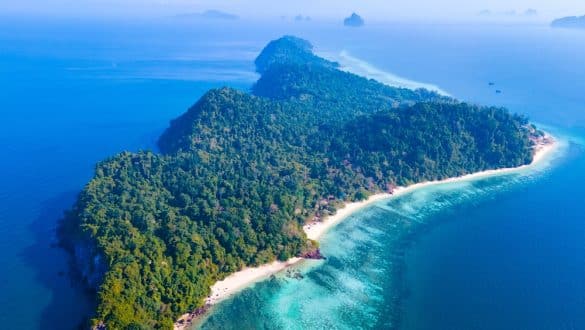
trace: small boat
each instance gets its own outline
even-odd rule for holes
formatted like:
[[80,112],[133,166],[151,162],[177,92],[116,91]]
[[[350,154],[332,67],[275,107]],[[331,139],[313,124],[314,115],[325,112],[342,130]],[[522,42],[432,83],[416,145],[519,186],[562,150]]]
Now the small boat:
[[496,94],[500,94],[503,92],[500,90],[496,90]]
[[488,84],[489,86],[493,86],[496,84],[493,82],[489,82]]

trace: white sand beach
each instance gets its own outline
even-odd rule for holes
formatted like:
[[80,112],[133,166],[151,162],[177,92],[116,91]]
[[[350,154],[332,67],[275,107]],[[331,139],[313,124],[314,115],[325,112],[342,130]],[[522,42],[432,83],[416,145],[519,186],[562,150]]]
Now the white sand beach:
[[[321,221],[314,221],[304,226],[303,228],[309,239],[317,240],[331,228],[353,213],[361,209],[378,201],[389,198],[396,197],[414,190],[433,185],[470,180],[518,171],[537,164],[542,160],[557,147],[557,142],[541,145],[537,145],[535,151],[531,164],[525,165],[519,167],[490,170],[464,175],[457,177],[434,181],[423,182],[403,187],[399,187],[395,188],[392,194],[386,193],[377,194],[370,196],[367,200],[358,202],[352,202],[347,204],[342,208],[338,210],[336,214],[325,218]],[[550,141],[554,141],[550,136],[546,136]]]
[[265,278],[286,268],[298,262],[303,259],[299,257],[295,257],[283,262],[277,261],[257,267],[249,267],[235,273],[222,280],[215,283],[211,289],[211,295],[206,300],[206,304],[212,305],[236,293],[247,286]]
[[[545,144],[537,144],[533,160],[530,164],[518,167],[489,170],[460,176],[443,180],[423,182],[403,187],[397,187],[392,194],[386,193],[375,194],[363,201],[347,203],[333,215],[326,217],[320,221],[314,221],[306,224],[303,228],[308,238],[317,240],[330,229],[355,212],[381,200],[399,196],[417,189],[433,185],[470,180],[515,172],[536,165],[546,158],[559,144],[548,134],[544,140],[549,142]],[[211,288],[211,294],[206,300],[206,305],[211,306],[228,298],[249,286],[260,281],[293,265],[304,259],[295,257],[283,262],[278,261],[257,267],[249,267],[232,274],[223,280],[215,283]],[[193,314],[185,314],[180,318],[183,322],[176,322],[174,328],[178,330],[188,328],[193,318]]]

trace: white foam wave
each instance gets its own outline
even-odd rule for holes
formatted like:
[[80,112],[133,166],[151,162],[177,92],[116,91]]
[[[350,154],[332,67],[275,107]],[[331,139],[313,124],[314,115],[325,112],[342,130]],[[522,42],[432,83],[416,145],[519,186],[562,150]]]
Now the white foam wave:
[[332,61],[337,61],[340,65],[340,70],[348,72],[374,80],[392,87],[404,88],[413,90],[420,89],[426,89],[437,93],[444,96],[451,96],[451,95],[436,85],[416,81],[401,77],[392,73],[384,71],[365,61],[352,56],[345,50],[337,54],[329,53],[324,53],[320,55]]

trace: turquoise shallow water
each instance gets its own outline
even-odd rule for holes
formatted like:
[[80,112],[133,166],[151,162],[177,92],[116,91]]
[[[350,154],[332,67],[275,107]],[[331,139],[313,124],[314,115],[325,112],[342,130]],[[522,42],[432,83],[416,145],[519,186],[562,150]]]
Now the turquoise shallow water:
[[[418,315],[413,319],[404,319],[404,301],[413,306],[413,311],[421,311],[418,305],[430,303],[427,290],[437,292],[425,282],[416,280],[414,284],[405,274],[424,265],[427,272],[437,260],[433,259],[423,259],[413,253],[426,253],[418,250],[418,240],[444,226],[449,226],[456,222],[464,222],[473,228],[467,234],[469,239],[486,234],[473,231],[478,213],[489,218],[497,209],[493,204],[504,198],[513,198],[542,187],[542,183],[554,170],[570,146],[564,145],[555,155],[541,165],[516,173],[470,181],[457,182],[425,187],[395,198],[377,203],[352,215],[324,236],[321,245],[327,260],[319,262],[309,261],[294,268],[293,273],[299,270],[304,277],[299,280],[284,273],[244,291],[240,295],[217,306],[201,327],[205,329],[231,328],[268,329],[353,329],[357,328],[374,329],[398,327],[436,329],[436,323],[431,321],[422,327]],[[448,306],[451,296],[445,295],[432,297]],[[425,297],[413,296],[413,288]],[[469,269],[460,268],[461,274],[469,274]],[[521,203],[518,212],[522,212],[527,205]],[[506,212],[515,212],[514,208],[508,207]],[[440,274],[441,270],[435,269],[434,275]],[[444,244],[439,236],[436,243]],[[422,288],[418,287],[423,283],[427,284]],[[445,287],[438,290],[445,293]],[[432,283],[439,286],[443,283]]]
[[581,329],[585,327],[585,264],[583,239],[585,235],[584,217],[581,208],[584,196],[579,182],[583,182],[585,161],[583,144],[571,144],[562,158],[557,160],[549,171],[524,184],[515,184],[508,190],[493,192],[488,199],[476,204],[467,203],[449,213],[449,221],[417,237],[406,255],[405,280],[403,285],[406,291],[403,307],[403,329]]
[[[585,154],[582,147],[585,136],[585,35],[534,26],[483,26],[391,24],[347,31],[336,25],[304,24],[278,24],[269,28],[248,22],[201,25],[163,21],[151,22],[0,20],[0,146],[4,147],[0,167],[0,322],[3,328],[34,329],[74,329],[92,305],[69,275],[65,254],[53,246],[55,222],[91,176],[95,162],[122,150],[153,149],[156,138],[171,119],[180,114],[209,88],[230,85],[247,90],[255,78],[252,60],[267,41],[288,33],[311,39],[321,52],[346,52],[384,71],[436,85],[459,98],[481,103],[503,105],[527,114],[539,122],[554,126],[573,142],[549,170],[533,175],[517,175],[425,189],[357,213],[326,236],[322,246],[328,260],[299,266],[304,278],[298,281],[284,274],[259,284],[215,308],[204,328],[325,328],[389,328],[399,326],[408,329],[585,329],[585,219]],[[493,80],[505,92],[497,96],[486,83]]]
[[[381,70],[388,70],[401,76],[434,84],[457,97],[479,103],[502,105],[527,114],[540,122],[556,125],[549,130],[567,138],[566,148],[546,169],[469,182],[426,188],[357,213],[337,227],[323,239],[323,252],[329,258],[321,264],[300,266],[303,280],[277,277],[262,283],[217,306],[201,327],[205,329],[231,328],[238,329],[393,329],[585,329],[585,208],[585,154],[583,149],[585,97],[580,91],[585,86],[584,35],[537,26],[487,27],[453,25],[432,28],[415,26],[372,29],[367,34],[350,32],[343,37],[343,49]],[[494,81],[503,94],[496,94],[487,81]]]

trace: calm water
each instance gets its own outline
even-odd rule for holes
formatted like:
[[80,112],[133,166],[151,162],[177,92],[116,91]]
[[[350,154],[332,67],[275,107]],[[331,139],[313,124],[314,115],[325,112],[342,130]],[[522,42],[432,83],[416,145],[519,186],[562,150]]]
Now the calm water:
[[3,150],[0,165],[0,322],[5,329],[70,329],[76,327],[91,304],[69,279],[67,261],[62,250],[52,247],[55,241],[54,228],[63,211],[72,205],[78,192],[91,177],[96,162],[123,150],[152,149],[157,138],[170,120],[183,112],[208,89],[228,84],[245,89],[255,77],[251,72],[252,64],[244,54],[246,47],[240,47],[234,59],[225,58],[223,46],[214,43],[193,43],[183,47],[176,39],[167,41],[168,30],[153,32],[143,27],[117,25],[110,29],[96,23],[92,26],[49,23],[26,28],[15,22],[0,27],[0,104],[2,116],[0,132],[0,144]]
[[[0,105],[2,113],[0,144],[4,150],[0,169],[0,323],[21,329],[65,329],[75,327],[91,304],[69,278],[65,254],[52,246],[56,221],[91,176],[95,162],[123,150],[153,149],[155,140],[170,119],[185,111],[207,89],[224,85],[247,89],[256,78],[251,61],[267,41],[289,32],[311,39],[322,52],[346,52],[379,68],[407,78],[435,84],[455,96],[475,102],[503,105],[527,114],[539,122],[552,125],[573,141],[551,166],[540,171],[420,191],[359,213],[329,233],[322,245],[328,261],[302,265],[303,280],[294,280],[284,275],[258,285],[216,308],[205,327],[292,328],[311,327],[320,328],[385,328],[401,324],[404,329],[585,329],[585,211],[585,155],[580,139],[585,136],[585,35],[569,31],[554,31],[541,27],[484,27],[392,25],[345,31],[330,25],[278,25],[269,29],[242,23],[203,26],[173,22],[30,22],[2,20],[0,31]],[[504,93],[497,95],[487,82],[492,80]]]

